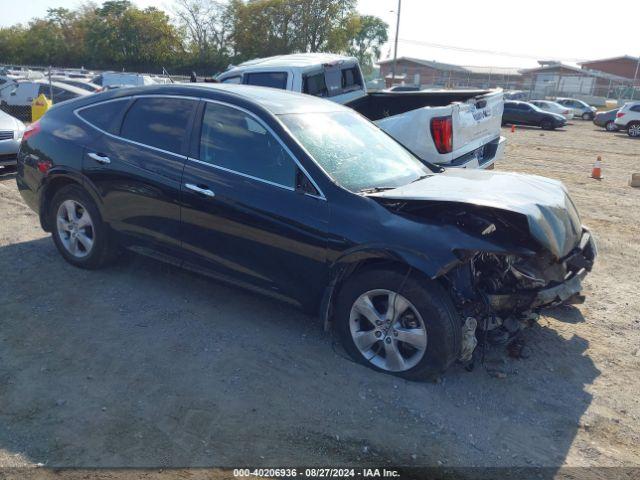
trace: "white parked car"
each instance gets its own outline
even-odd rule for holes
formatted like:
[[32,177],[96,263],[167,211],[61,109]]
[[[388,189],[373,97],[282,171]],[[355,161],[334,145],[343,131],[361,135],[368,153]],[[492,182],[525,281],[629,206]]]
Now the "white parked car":
[[17,155],[23,135],[26,126],[19,120],[0,110],[0,170],[7,166],[15,165],[17,160]]
[[79,88],[86,90],[90,93],[94,93],[102,90],[102,87],[91,82],[87,80],[80,79],[68,77],[56,76],[52,76],[52,80],[58,82],[70,85]]
[[30,117],[32,103],[40,94],[44,94],[48,98],[55,104],[82,96],[89,95],[91,92],[60,82],[51,82],[51,86],[46,80],[39,80],[37,81],[20,81],[9,87],[0,90],[0,104],[4,110],[21,118],[25,118]]
[[543,110],[562,115],[568,120],[573,119],[574,114],[572,109],[568,107],[563,106],[556,102],[544,100],[531,100],[529,103],[533,104]]
[[230,68],[217,77],[218,82],[251,85],[283,89],[325,98],[353,109],[370,120],[423,160],[446,167],[479,168],[490,168],[503,156],[505,140],[501,135],[501,125],[504,103],[502,90],[451,90],[443,89],[412,92],[367,91],[357,58],[325,53],[284,55],[249,61]]
[[103,72],[102,74],[98,75],[91,80],[91,83],[98,85],[106,89],[113,88],[117,88],[131,86],[135,86],[152,85],[157,83],[149,76],[135,73],[115,72]]
[[615,124],[619,130],[626,130],[630,137],[640,137],[640,101],[633,102],[626,102],[616,115]]
[[593,120],[597,111],[596,108],[589,105],[585,102],[581,100],[572,98],[564,98],[558,97],[555,101],[559,104],[563,106],[567,107],[573,110],[573,116],[576,118],[581,118],[584,120]]

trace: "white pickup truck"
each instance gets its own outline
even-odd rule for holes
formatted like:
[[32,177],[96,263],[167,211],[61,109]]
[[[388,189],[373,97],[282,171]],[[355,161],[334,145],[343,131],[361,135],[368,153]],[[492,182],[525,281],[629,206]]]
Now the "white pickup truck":
[[422,159],[446,167],[481,168],[493,168],[494,163],[503,156],[505,138],[500,136],[504,101],[502,90],[426,90],[415,92],[367,92],[357,58],[330,54],[313,54],[285,55],[253,60],[231,67],[216,78],[220,83],[238,83],[285,89],[326,98],[354,109],[372,121]]

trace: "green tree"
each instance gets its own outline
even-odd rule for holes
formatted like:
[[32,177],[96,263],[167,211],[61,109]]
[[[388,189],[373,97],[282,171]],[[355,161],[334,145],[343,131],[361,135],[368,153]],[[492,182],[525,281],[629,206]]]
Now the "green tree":
[[356,31],[355,35],[351,36],[347,52],[358,59],[365,74],[372,73],[374,63],[379,59],[382,46],[388,41],[388,24],[378,17],[365,15],[358,17]]

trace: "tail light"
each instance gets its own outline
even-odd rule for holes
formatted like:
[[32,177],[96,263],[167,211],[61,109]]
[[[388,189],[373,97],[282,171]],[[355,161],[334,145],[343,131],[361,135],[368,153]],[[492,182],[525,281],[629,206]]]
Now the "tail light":
[[40,126],[39,121],[37,121],[27,126],[27,127],[24,132],[23,135],[22,141],[26,141],[26,140],[40,132]]
[[616,114],[616,118],[621,118],[626,114],[623,112],[619,112]]
[[447,116],[445,117],[436,117],[431,120],[430,128],[432,137],[437,151],[442,154],[452,152],[453,141],[452,122],[452,116]]

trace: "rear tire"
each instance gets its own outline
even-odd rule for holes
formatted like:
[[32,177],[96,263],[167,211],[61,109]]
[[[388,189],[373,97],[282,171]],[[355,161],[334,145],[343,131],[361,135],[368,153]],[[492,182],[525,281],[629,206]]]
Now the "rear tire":
[[52,238],[58,250],[65,260],[74,266],[87,269],[98,269],[110,263],[115,259],[117,250],[110,240],[107,226],[103,222],[99,211],[92,198],[80,187],[76,185],[68,185],[56,192],[50,205],[48,221],[52,231]]
[[618,128],[615,123],[616,122],[610,121],[608,121],[605,125],[605,130],[611,132],[617,131],[618,129]]
[[555,128],[552,121],[547,119],[546,119],[541,122],[541,128],[544,130],[554,130]]
[[630,137],[636,138],[640,137],[640,122],[631,122],[627,127],[627,132]]
[[355,361],[379,371],[399,376],[411,380],[421,380],[432,378],[447,369],[459,356],[461,341],[461,321],[448,293],[437,283],[414,274],[408,275],[400,269],[366,269],[349,278],[339,293],[335,310],[335,325],[338,336],[345,349]]

